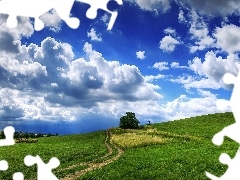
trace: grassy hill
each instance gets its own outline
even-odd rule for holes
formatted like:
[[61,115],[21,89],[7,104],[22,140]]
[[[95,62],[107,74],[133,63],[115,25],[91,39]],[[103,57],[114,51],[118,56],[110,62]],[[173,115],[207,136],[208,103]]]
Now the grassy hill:
[[0,179],[12,179],[13,172],[22,172],[27,180],[36,177],[37,166],[26,167],[23,162],[24,157],[29,154],[34,156],[38,155],[47,163],[51,157],[56,157],[60,160],[61,164],[57,169],[53,171],[56,176],[63,180],[71,179],[88,180],[92,179],[101,180],[107,180],[120,179],[133,180],[137,179],[142,180],[158,179],[162,180],[191,179],[208,179],[205,175],[205,170],[220,177],[227,170],[227,166],[220,163],[218,159],[220,154],[224,152],[233,157],[237,150],[238,144],[226,138],[223,145],[219,147],[215,146],[211,141],[212,137],[224,127],[235,122],[232,113],[219,113],[162,123],[150,125],[146,125],[143,129],[135,130],[124,130],[117,128],[111,128],[108,132],[102,131],[86,134],[63,136],[44,138],[39,138],[39,142],[31,144],[23,143],[17,144],[13,146],[3,147],[0,148],[0,158],[8,161],[9,165],[9,169],[0,173]]

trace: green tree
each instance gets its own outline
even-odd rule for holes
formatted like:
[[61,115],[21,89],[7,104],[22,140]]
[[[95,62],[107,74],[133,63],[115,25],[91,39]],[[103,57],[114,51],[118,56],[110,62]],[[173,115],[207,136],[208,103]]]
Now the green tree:
[[131,112],[126,112],[126,115],[121,117],[120,120],[119,127],[125,129],[136,129],[138,128],[138,124],[140,123],[135,116],[135,113]]
[[0,137],[1,136],[0,138],[3,139],[5,139],[5,136],[4,131],[1,131]]
[[30,136],[26,131],[25,136],[25,137],[27,140]]

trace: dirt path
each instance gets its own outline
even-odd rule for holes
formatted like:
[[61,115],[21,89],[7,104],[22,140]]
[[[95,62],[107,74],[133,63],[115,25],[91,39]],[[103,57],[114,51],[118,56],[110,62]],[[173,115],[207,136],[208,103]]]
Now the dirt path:
[[[92,161],[84,163],[82,163],[75,165],[69,167],[61,170],[62,171],[64,170],[73,168],[79,166],[86,165],[89,167],[85,169],[74,173],[75,174],[71,174],[65,177],[60,179],[61,180],[74,180],[82,176],[88,172],[98,169],[99,169],[111,163],[116,160],[124,153],[123,150],[118,147],[114,144],[112,143],[111,138],[111,132],[107,130],[106,131],[106,138],[104,143],[108,150],[108,153],[105,155]],[[102,162],[97,163],[94,161],[98,160],[103,159],[113,154],[113,149],[108,143],[108,139],[110,143],[118,151],[117,155],[109,159],[105,160]]]

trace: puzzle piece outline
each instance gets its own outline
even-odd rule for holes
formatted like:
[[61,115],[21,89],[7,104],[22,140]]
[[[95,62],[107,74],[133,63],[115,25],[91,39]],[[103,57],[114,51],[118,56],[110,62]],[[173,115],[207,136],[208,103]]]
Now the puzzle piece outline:
[[36,156],[28,155],[24,158],[24,162],[26,166],[33,166],[31,165],[37,164],[37,169],[38,167],[37,174],[37,179],[40,180],[46,180],[46,176],[48,180],[60,180],[52,173],[52,169],[53,169],[57,168],[60,164],[60,162],[57,157],[52,157],[47,164],[43,162],[39,155]]
[[[111,30],[118,15],[118,12],[116,11],[110,11],[107,7],[108,2],[112,1],[110,0],[101,0],[101,2],[98,0],[98,2],[95,1],[97,0],[77,0],[75,1],[85,3],[90,5],[91,7],[87,10],[86,15],[89,19],[95,19],[97,17],[97,13],[98,9],[101,9],[111,14],[111,17],[108,26],[107,30]],[[122,5],[123,3],[123,1],[121,0],[114,0],[118,5]]]
[[[18,22],[17,21],[17,16],[22,16],[31,17],[35,19],[34,23],[34,27],[36,31],[43,29],[44,25],[44,23],[39,18],[40,16],[54,8],[57,12],[61,19],[66,22],[69,27],[73,28],[77,28],[76,24],[81,22],[76,18],[69,17],[72,6],[73,6],[74,0],[21,0],[1,0],[0,3],[0,13],[4,14],[8,14],[9,16],[7,20],[7,25],[12,28],[16,27]],[[13,3],[16,6],[12,6]],[[59,5],[60,3],[64,5]],[[23,6],[25,5],[26,7]]]
[[8,127],[5,127],[3,131],[5,136],[5,139],[0,139],[0,146],[7,146],[14,145],[15,143],[14,138],[14,134],[15,130],[14,127],[10,126],[6,126]]
[[[73,6],[75,0],[4,0],[0,0],[0,14],[8,14],[9,16],[6,23],[11,28],[16,27],[18,23],[17,16],[22,16],[34,18],[34,28],[37,32],[44,28],[44,24],[40,17],[43,14],[48,12],[54,8],[61,19],[61,20],[65,21],[67,25],[73,29],[78,28],[80,24],[80,20],[75,17],[70,17],[70,13]],[[86,15],[89,19],[96,19],[98,9],[101,9],[111,14],[111,17],[108,26],[107,30],[111,30],[115,22],[118,15],[118,11],[111,11],[107,8],[107,4],[112,0],[97,0],[99,1],[91,0],[76,0],[77,2],[82,2],[90,5],[90,8],[87,10]],[[123,4],[122,0],[114,0],[119,5]]]
[[[5,160],[1,160],[0,163],[0,171],[4,171],[8,170],[9,166],[7,161]],[[13,177],[13,180],[24,180],[24,175],[20,172],[15,172],[12,177]]]
[[240,106],[238,106],[238,102],[240,99],[240,92],[239,94],[240,88],[240,70],[237,76],[235,76],[229,73],[227,73],[223,76],[223,80],[225,84],[233,84],[234,86],[232,94],[230,100],[227,102],[218,101],[216,105],[220,108],[218,109],[223,109],[225,107],[230,106],[232,110],[235,119],[235,123],[232,124],[224,128],[219,132],[214,135],[212,141],[215,145],[219,146],[222,145],[225,136],[226,136],[239,143],[240,145],[240,135],[238,132],[240,128],[240,110],[239,112]]
[[[240,144],[240,136],[238,132],[239,132],[240,126],[240,113],[238,104],[240,99],[240,70],[237,76],[235,76],[232,74],[228,73],[224,74],[223,78],[223,82],[226,84],[232,84],[234,85],[232,94],[230,100],[227,102],[222,101],[218,100],[217,102],[217,106],[219,109],[223,109],[228,106],[230,106],[232,110],[235,119],[235,123],[231,124],[232,125],[227,126],[213,136],[212,141],[215,145],[219,146],[223,144],[225,136],[226,137],[228,137]],[[233,160],[231,159],[229,155],[225,153],[222,153],[219,158],[219,161],[223,164],[229,165],[228,166],[228,168],[226,172],[220,177],[218,177],[206,171],[205,173],[207,177],[213,180],[224,180],[233,179],[233,177],[237,179],[240,179],[240,173],[238,169],[237,169],[240,165],[240,146]]]
[[230,180],[228,179],[235,180],[239,180],[240,178],[240,173],[238,167],[239,169],[240,163],[240,146],[234,158],[231,159],[229,155],[225,153],[222,153],[219,158],[219,161],[223,164],[229,165],[228,166],[228,168],[226,172],[220,177],[218,177],[206,171],[206,176],[212,180]]

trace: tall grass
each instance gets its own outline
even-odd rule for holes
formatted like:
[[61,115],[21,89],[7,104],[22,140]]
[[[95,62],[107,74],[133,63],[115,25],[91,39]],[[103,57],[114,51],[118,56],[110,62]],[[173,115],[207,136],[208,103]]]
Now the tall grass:
[[116,144],[122,148],[126,149],[127,148],[142,146],[145,146],[153,144],[158,144],[166,142],[167,140],[166,138],[162,138],[162,137],[145,134],[129,133],[125,133],[121,135],[117,135],[113,134],[112,137],[112,141]]

